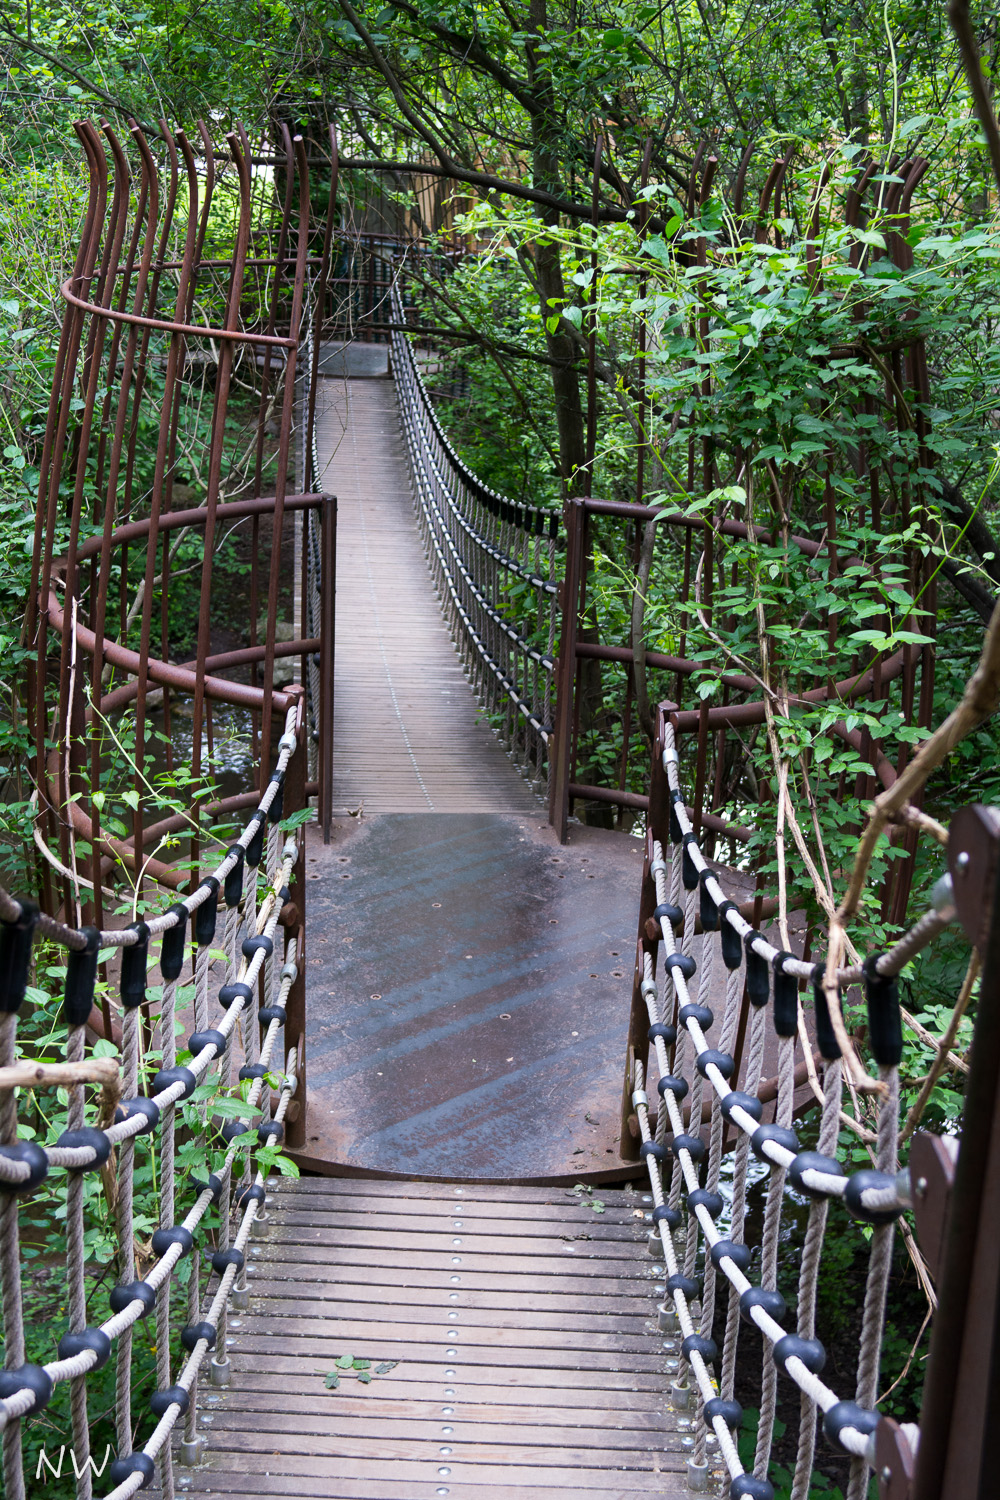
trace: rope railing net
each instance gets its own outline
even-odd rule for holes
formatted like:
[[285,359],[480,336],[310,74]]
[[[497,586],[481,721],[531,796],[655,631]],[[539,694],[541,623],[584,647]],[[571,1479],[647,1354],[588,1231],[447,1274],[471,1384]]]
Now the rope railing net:
[[[477,695],[489,713],[503,716],[501,738],[524,776],[541,788],[547,778],[554,692],[553,676],[558,603],[557,555],[560,517],[548,509],[516,504],[483,484],[455,453],[434,410],[408,337],[396,329],[390,343],[403,428],[414,480],[417,519],[433,577],[448,623]],[[393,287],[393,324],[406,321],[399,284]]]
[[[119,929],[73,928],[42,915],[33,904],[0,891],[0,1069],[10,1071],[17,1055],[17,1026],[39,940],[66,950],[62,1013],[66,1026],[65,1057],[71,1074],[52,1069],[52,1085],[66,1086],[65,1128],[52,1145],[18,1138],[18,1089],[0,1074],[0,1256],[6,1367],[0,1374],[4,1493],[8,1500],[28,1496],[22,1438],[25,1422],[44,1410],[59,1383],[69,1382],[77,1497],[89,1500],[93,1493],[87,1377],[116,1357],[115,1408],[118,1456],[108,1468],[109,1500],[126,1500],[158,1477],[165,1500],[175,1496],[171,1434],[181,1426],[180,1458],[194,1463],[201,1449],[196,1429],[199,1380],[208,1354],[212,1384],[227,1384],[226,1320],[228,1303],[246,1299],[245,1248],[265,1198],[265,1172],[250,1165],[248,1146],[270,1153],[283,1141],[285,1116],[297,1085],[297,1055],[280,1049],[288,999],[301,963],[300,944],[279,925],[299,851],[299,836],[281,832],[286,769],[300,749],[295,707],[288,713],[274,769],[251,818],[214,870],[169,909]],[[19,1201],[57,1173],[66,1173],[66,1299],[69,1326],[47,1358],[27,1357]],[[106,1317],[88,1322],[88,1274],[93,1272],[86,1246],[85,1176],[97,1171],[114,1213],[117,1257]],[[88,1057],[87,1029],[100,967],[120,948],[121,1058]],[[140,1320],[155,1318],[155,1390],[148,1402],[152,1428],[139,1444],[133,1437],[133,1337]],[[136,1141],[159,1133],[149,1155],[159,1187],[159,1225],[144,1245],[136,1212]],[[179,1131],[194,1147],[204,1175],[184,1180],[178,1160]],[[181,1047],[190,1057],[178,1064],[177,1030],[189,1007],[194,1027]],[[159,995],[150,984],[152,941],[158,940]],[[245,1059],[234,1081],[234,1042]],[[178,1370],[170,1351],[180,1322]],[[177,1200],[190,1190],[195,1196],[182,1215]],[[103,1084],[98,1100],[87,1097],[94,1082]],[[213,1091],[185,1105],[209,1081]],[[214,1208],[219,1220],[212,1231],[207,1218]],[[186,1287],[177,1271],[188,1261]],[[209,995],[223,973],[215,1004]]]
[[[896,1221],[909,1202],[908,1174],[898,1172],[899,1080],[902,1040],[897,977],[904,965],[955,918],[947,879],[938,888],[939,906],[920,919],[892,949],[837,973],[841,988],[861,984],[867,1001],[869,1044],[882,1087],[870,1168],[850,1172],[836,1157],[842,1118],[843,1062],[823,988],[823,967],[773,947],[741,914],[699,848],[681,791],[674,731],[667,721],[662,755],[670,795],[670,857],[654,839],[648,878],[654,880],[659,941],[644,950],[641,985],[660,1106],[653,1124],[645,1062],[637,1056],[630,1091],[653,1200],[650,1252],[665,1261],[665,1297],[658,1321],[681,1365],[671,1392],[678,1408],[694,1407],[688,1463],[689,1488],[708,1490],[713,1448],[723,1463],[730,1497],[770,1500],[775,1490],[768,1479],[780,1376],[799,1388],[799,1425],[790,1500],[809,1500],[819,1421],[829,1443],[851,1458],[846,1500],[865,1500],[874,1456],[875,1407],[886,1298]],[[872,1228],[854,1390],[838,1392],[823,1377],[828,1354],[816,1335],[818,1277],[832,1203],[839,1199],[851,1220]],[[813,985],[815,1037],[822,1066],[820,1118],[815,1149],[802,1150],[794,1127],[796,1045],[814,1057],[799,993],[800,980]],[[743,1416],[736,1392],[737,1352],[742,1326],[756,1328],[762,1345],[758,1432],[753,1463],[745,1470],[735,1438]],[[792,1319],[778,1283],[778,1253],[785,1193],[789,1187],[810,1200]],[[744,1239],[752,1156],[768,1176],[759,1263]],[[773,1122],[762,1124],[761,1086],[769,1017],[777,1045],[777,1093]],[[734,1057],[745,987],[751,1010],[739,1065]],[[729,1203],[721,1190],[724,1149],[733,1150]],[[724,987],[725,1007],[719,1019],[704,998]],[[915,1451],[919,1435],[916,1427],[903,1423],[903,1433]]]

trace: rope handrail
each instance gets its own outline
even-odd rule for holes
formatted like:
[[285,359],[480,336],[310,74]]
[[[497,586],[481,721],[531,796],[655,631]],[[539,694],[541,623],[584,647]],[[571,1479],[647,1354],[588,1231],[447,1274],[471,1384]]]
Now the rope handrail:
[[[852,1461],[847,1500],[865,1500],[880,1415],[875,1397],[894,1225],[913,1200],[908,1171],[898,1164],[899,1070],[903,1048],[897,977],[904,966],[957,918],[949,877],[937,882],[933,906],[886,951],[838,969],[839,986],[863,985],[868,1009],[868,1039],[880,1084],[872,1167],[853,1171],[837,1158],[844,1067],[841,1048],[827,1011],[821,963],[804,961],[772,944],[739,912],[700,847],[685,806],[674,729],[667,714],[661,718],[660,768],[665,779],[671,853],[668,857],[654,827],[647,834],[646,874],[654,916],[641,934],[636,1001],[646,1016],[649,1056],[633,1048],[626,1090],[653,1199],[649,1252],[664,1260],[666,1301],[658,1308],[661,1331],[679,1335],[679,1351],[698,1397],[688,1481],[694,1490],[707,1487],[709,1433],[725,1465],[731,1498],[774,1500],[768,1475],[779,1374],[791,1380],[800,1393],[801,1415],[791,1500],[808,1500],[818,1411],[826,1438]],[[828,1355],[816,1334],[816,1296],[829,1204],[841,1200],[849,1218],[871,1229],[869,1264],[861,1323],[856,1390],[844,1398],[821,1375]],[[795,1046],[807,1046],[800,981],[814,985],[816,1037],[824,1078],[816,1149],[803,1149],[793,1125],[796,1087]],[[764,1342],[759,1424],[753,1464],[743,1464],[735,1438],[743,1412],[734,1394],[740,1323],[755,1325]],[[809,1214],[801,1256],[794,1329],[788,1326],[785,1301],[777,1285],[782,1202],[789,1188],[809,1200]],[[758,1274],[751,1276],[753,1253],[744,1240],[750,1154],[769,1172]],[[773,1123],[761,1124],[765,1021],[769,1015],[778,1045],[777,1101]],[[725,979],[725,1008],[715,1046],[707,1038],[718,1021],[706,998],[719,959]],[[716,1280],[719,1275],[729,1294],[722,1351],[715,1341]],[[720,1185],[724,1149],[734,1152],[729,1210]],[[654,1065],[660,1106],[653,1123],[646,1072]],[[916,1452],[919,1430],[902,1423],[900,1440]],[[685,1406],[691,1389],[680,1377],[672,1389],[677,1405]],[[729,1227],[716,1222],[728,1211]]]
[[402,299],[397,283],[392,289],[395,327],[390,340],[403,429],[413,474],[417,518],[435,582],[455,640],[481,701],[488,710],[504,716],[501,736],[524,774],[540,787],[548,775],[548,749],[553,722],[556,622],[559,594],[556,562],[559,515],[542,507],[519,506],[486,487],[455,454],[429,396],[403,325]]
[[[228,1370],[224,1340],[226,1309],[240,1275],[245,1283],[245,1247],[264,1194],[265,1168],[248,1178],[247,1146],[273,1152],[283,1139],[284,1123],[298,1080],[297,1053],[289,1051],[273,1117],[265,1101],[292,988],[300,978],[300,937],[277,938],[302,837],[280,833],[287,770],[303,739],[299,707],[289,710],[273,770],[238,838],[190,893],[164,911],[119,930],[77,927],[43,916],[34,905],[0,890],[0,1060],[11,1077],[18,1011],[27,986],[34,938],[52,940],[68,953],[63,1002],[67,1033],[67,1127],[52,1145],[16,1139],[16,1081],[0,1089],[0,1249],[8,1367],[0,1375],[0,1431],[4,1432],[4,1482],[9,1497],[25,1496],[19,1424],[45,1407],[61,1383],[72,1387],[74,1453],[87,1467],[86,1380],[118,1348],[117,1426],[119,1454],[109,1470],[115,1500],[124,1500],[149,1484],[159,1465],[165,1496],[174,1494],[169,1434],[183,1416],[188,1424],[182,1451],[196,1445],[197,1376],[207,1353],[216,1349],[212,1373]],[[67,1271],[71,1323],[52,1358],[41,1362],[26,1358],[17,1218],[18,1199],[41,1185],[54,1168],[67,1172]],[[88,1324],[84,1291],[83,1178],[88,1171],[104,1170],[117,1149],[119,1266],[106,1318]],[[223,1160],[204,1180],[192,1179],[196,1197],[184,1216],[175,1214],[175,1111],[208,1081],[223,1098],[229,1091],[233,1043],[240,1035],[245,1061],[238,1077],[248,1084],[237,1111],[211,1126],[212,1102],[197,1106],[195,1136],[205,1150],[218,1138]],[[84,1032],[92,1010],[99,961],[112,948],[121,949],[122,1053],[112,1081],[103,1075],[99,1121],[88,1125],[84,1111]],[[213,1206],[221,1213],[211,1271],[220,1278],[205,1316],[201,1317],[197,1257],[188,1280],[188,1318],[180,1339],[188,1355],[173,1384],[169,1367],[170,1289],[181,1261],[191,1254]],[[159,1131],[160,1225],[151,1238],[152,1258],[138,1276],[132,1237],[134,1143]],[[142,1448],[131,1447],[131,1341],[134,1328],[155,1309],[158,1326],[157,1387],[148,1403],[158,1422]],[[159,1068],[145,1093],[139,1092],[139,1036],[152,938],[160,942]],[[178,1067],[174,1023],[177,994],[192,922],[193,1030],[187,1038],[188,1061]],[[208,999],[220,897],[225,908],[225,981],[218,991],[221,1017],[211,1018]],[[240,1179],[236,1201],[242,1212],[230,1244],[229,1204]],[[258,895],[258,867],[266,869],[267,887]],[[114,1116],[106,1117],[109,1090]]]

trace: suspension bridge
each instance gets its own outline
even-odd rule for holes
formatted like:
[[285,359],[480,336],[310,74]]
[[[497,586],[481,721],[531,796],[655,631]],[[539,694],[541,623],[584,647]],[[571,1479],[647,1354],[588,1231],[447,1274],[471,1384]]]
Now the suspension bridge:
[[[5,1495],[45,1494],[36,1435],[64,1419],[80,1496],[289,1494],[320,1497],[632,1497],[710,1492],[768,1500],[778,1405],[794,1396],[791,1495],[807,1500],[820,1442],[841,1456],[847,1497],[986,1496],[996,1269],[999,932],[993,912],[1000,820],[989,809],[965,808],[950,831],[934,900],[884,953],[823,961],[779,901],[761,898],[745,853],[751,832],[720,812],[732,731],[765,718],[754,680],[731,675],[722,707],[678,707],[696,661],[594,640],[585,608],[593,529],[661,524],[683,560],[684,608],[697,609],[698,557],[750,528],[584,498],[559,515],[492,492],[450,449],[406,331],[405,246],[357,233],[338,251],[336,141],[327,156],[328,190],[310,195],[307,147],[286,137],[282,212],[241,131],[224,143],[79,126],[92,192],[67,299],[41,480],[31,638],[42,903],[0,894],[0,1257],[5,1349],[0,1395]],[[983,953],[985,973],[962,1145],[918,1133],[899,1163],[900,970],[952,926]],[[939,1295],[921,1425],[897,1422],[876,1400],[893,1237],[913,1239],[908,1210]],[[816,1297],[825,1242],[870,1234],[856,1369],[829,1366]],[[625,752],[618,777],[592,784],[580,708],[591,663],[614,665],[626,682]],[[57,1183],[64,1194],[63,1327],[33,1319],[32,1205]],[[865,1168],[843,1151],[844,1102],[862,1066],[843,1034],[841,991],[868,1007],[864,1084],[879,1092]],[[663,673],[647,793],[629,791],[626,773],[638,671]],[[932,656],[907,650],[817,694],[878,699],[897,677],[919,705]],[[59,970],[60,1061],[30,1056],[38,956]],[[230,256],[207,256],[213,194],[226,174],[240,204]],[[777,1256],[791,1192],[808,1205],[802,1259],[790,1284]],[[644,817],[644,838],[571,818],[584,801]],[[106,1424],[116,1456],[99,1478],[88,1461]],[[891,871],[886,907],[905,915],[909,887]],[[739,1442],[744,1406],[759,1410],[755,1439]],[[748,1195],[765,1180],[763,1220],[753,1221]],[[899,773],[867,745],[883,787]],[[192,803],[185,790],[211,774],[211,793]],[[902,177],[904,209],[921,172],[917,163]],[[280,1172],[279,1146],[303,1175]]]

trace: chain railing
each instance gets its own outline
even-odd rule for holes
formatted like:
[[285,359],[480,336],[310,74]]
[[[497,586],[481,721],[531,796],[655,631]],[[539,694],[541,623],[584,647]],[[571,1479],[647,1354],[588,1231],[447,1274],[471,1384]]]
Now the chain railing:
[[[818,1428],[833,1448],[850,1459],[846,1500],[864,1500],[876,1464],[883,1482],[912,1473],[921,1437],[915,1424],[895,1424],[878,1411],[877,1392],[894,1235],[899,1231],[917,1256],[911,1231],[901,1216],[922,1194],[898,1163],[900,1074],[904,1053],[898,974],[911,959],[957,920],[952,878],[945,874],[935,889],[935,905],[889,949],[837,971],[838,995],[858,986],[867,1008],[867,1045],[877,1076],[862,1079],[876,1103],[873,1129],[845,1110],[860,1067],[838,1008],[830,1006],[824,965],[773,946],[726,892],[726,872],[704,858],[680,782],[673,716],[661,709],[655,755],[623,1107],[622,1155],[637,1154],[646,1162],[653,1202],[650,1252],[665,1261],[665,1296],[658,1321],[680,1366],[671,1390],[675,1406],[690,1415],[689,1488],[699,1492],[713,1487],[713,1464],[731,1497],[772,1500],[769,1474],[781,1378],[799,1389],[799,1419],[790,1500],[806,1500],[812,1491]],[[828,1353],[818,1336],[818,1290],[825,1240],[851,1233],[851,1220],[870,1236],[855,1378],[850,1390],[824,1374]],[[779,1251],[788,1189],[810,1200],[796,1286],[779,1285]],[[737,1347],[747,1325],[761,1337],[762,1365],[757,1391],[742,1389]],[[767,1177],[759,1251],[747,1242],[748,1190],[762,1171]],[[846,1126],[868,1147],[871,1166],[853,1171],[838,1158],[838,1140]],[[745,1402],[759,1407],[754,1457],[745,1467],[737,1442]],[[815,1149],[803,1149],[795,1125],[805,1087],[818,1114]],[[777,1053],[777,1075],[768,1088],[763,1063]],[[804,983],[813,999],[808,1023],[799,989]],[[917,1135],[912,1145],[919,1156],[928,1138]]]
[[[548,743],[553,720],[555,649],[560,563],[558,514],[544,508],[516,504],[485,486],[455,453],[433,408],[408,337],[397,330],[392,333],[392,359],[403,427],[413,476],[418,523],[436,588],[458,650],[480,702],[499,724],[500,737],[524,776],[540,789],[548,782]],[[393,322],[405,322],[399,287],[393,290]]]
[[[194,1463],[200,1446],[196,1428],[200,1373],[210,1352],[212,1383],[227,1384],[226,1313],[232,1297],[245,1298],[245,1248],[264,1196],[264,1171],[251,1169],[248,1145],[272,1153],[283,1141],[286,1121],[301,1075],[301,1002],[304,932],[299,922],[302,834],[281,832],[289,765],[303,757],[302,702],[288,711],[275,766],[255,812],[220,862],[180,902],[121,928],[72,927],[42,916],[34,904],[0,892],[0,1256],[6,1366],[0,1376],[4,1493],[11,1500],[33,1493],[23,1461],[23,1427],[47,1407],[58,1384],[69,1382],[77,1496],[88,1500],[93,1491],[87,1378],[116,1355],[115,1412],[118,1454],[109,1468],[110,1500],[125,1500],[159,1476],[163,1497],[175,1495],[170,1435],[183,1422],[181,1458]],[[25,1266],[20,1255],[19,1210],[44,1183],[65,1176],[65,1273],[68,1326],[60,1338],[50,1322],[25,1328]],[[66,952],[61,1011],[66,1030],[65,1065],[18,1063],[18,1021],[37,954],[37,943],[51,966],[54,949]],[[98,1173],[117,1245],[113,1286],[89,1291],[85,1178]],[[155,1318],[156,1386],[134,1442],[133,1339],[138,1323],[151,1315]],[[24,1087],[64,1090],[46,1112],[52,1134],[61,1108],[65,1127],[50,1145],[19,1137],[18,1100]],[[121,1017],[120,1058],[96,1055],[87,1030],[98,987],[117,991]],[[147,1243],[137,1213],[139,1141],[147,1139],[141,1175],[158,1183],[158,1223]],[[186,1158],[200,1158],[198,1177],[178,1165],[178,1138],[183,1132]],[[176,1027],[190,1015],[190,1032],[178,1053]],[[299,1034],[280,1043],[287,1020]],[[181,1217],[177,1206],[191,1192],[194,1199]],[[177,1273],[187,1264],[186,1287]]]

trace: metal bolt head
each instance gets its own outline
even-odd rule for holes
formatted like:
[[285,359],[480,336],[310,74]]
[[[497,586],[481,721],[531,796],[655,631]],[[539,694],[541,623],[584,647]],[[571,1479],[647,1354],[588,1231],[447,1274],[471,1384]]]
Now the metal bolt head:
[[928,1182],[925,1176],[920,1176],[917,1180],[914,1186],[915,1197],[923,1199],[926,1195],[928,1190]]
[[971,864],[971,857],[969,851],[961,851],[956,858],[955,865],[957,873],[961,876],[965,876],[967,874]]
[[880,1472],[880,1479],[884,1485],[888,1485],[891,1481],[892,1477],[892,1471],[889,1465],[884,1465]]

